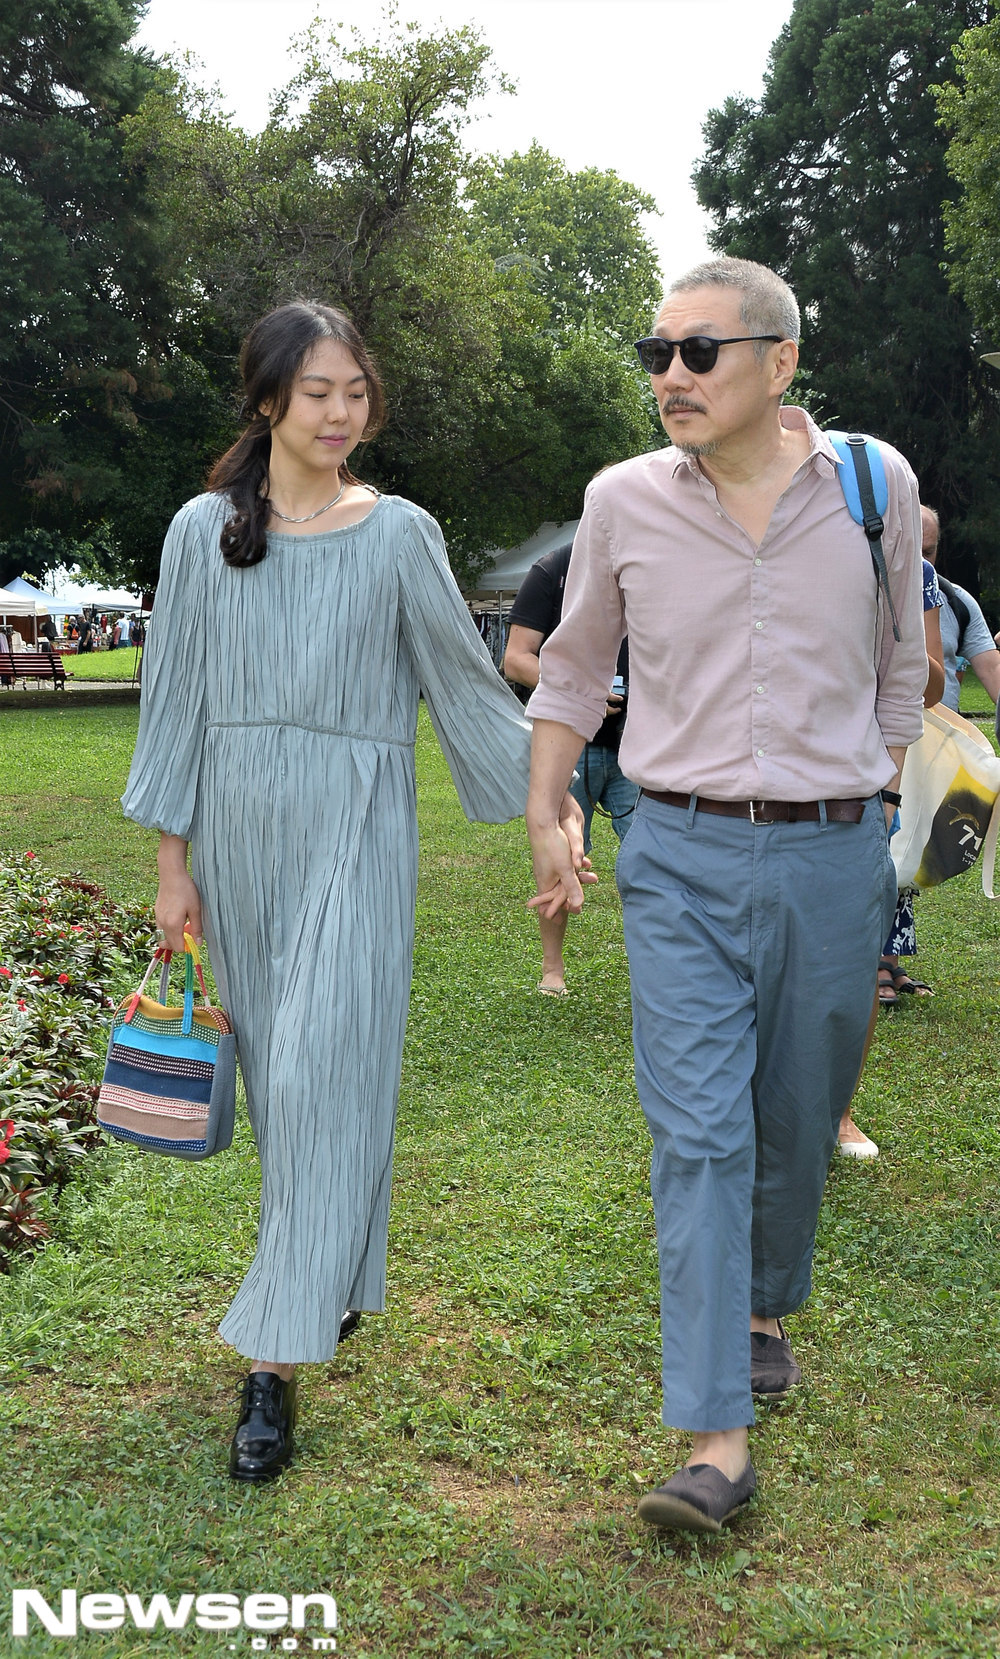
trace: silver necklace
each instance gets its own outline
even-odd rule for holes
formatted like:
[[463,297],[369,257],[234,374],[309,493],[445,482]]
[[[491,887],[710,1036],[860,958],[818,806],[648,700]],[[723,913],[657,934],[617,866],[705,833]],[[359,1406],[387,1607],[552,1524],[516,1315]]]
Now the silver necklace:
[[310,521],[320,516],[339,502],[346,488],[346,481],[344,479],[338,492],[333,499],[324,506],[309,514],[298,517],[286,515],[279,511],[273,502],[269,500],[270,509],[276,517],[284,522],[299,524]]

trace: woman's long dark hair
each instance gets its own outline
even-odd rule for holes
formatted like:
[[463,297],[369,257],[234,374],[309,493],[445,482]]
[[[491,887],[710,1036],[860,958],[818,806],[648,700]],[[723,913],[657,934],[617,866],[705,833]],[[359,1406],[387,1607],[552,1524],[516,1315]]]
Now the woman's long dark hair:
[[[240,362],[244,394],[241,415],[251,423],[232,447],[216,462],[207,481],[207,490],[227,496],[235,509],[222,528],[220,544],[224,560],[233,566],[249,566],[265,558],[269,503],[269,465],[271,449],[271,426],[285,417],[295,380],[310,349],[320,340],[331,339],[341,343],[353,356],[366,378],[370,414],[362,437],[367,440],[380,431],[385,419],[385,395],[375,366],[356,327],[346,314],[322,302],[300,300],[275,308],[254,325],[242,345]],[[359,483],[344,461],[337,471],[344,483]],[[271,415],[259,412],[266,403]]]

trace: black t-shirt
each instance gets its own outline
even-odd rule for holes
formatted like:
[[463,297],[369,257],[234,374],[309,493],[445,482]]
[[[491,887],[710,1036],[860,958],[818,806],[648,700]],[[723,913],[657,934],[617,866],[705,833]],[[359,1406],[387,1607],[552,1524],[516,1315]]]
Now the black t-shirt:
[[[571,542],[537,559],[525,577],[517,593],[510,615],[510,623],[542,633],[544,642],[555,629],[560,621],[566,580],[572,548]],[[596,745],[618,751],[625,720],[619,714],[605,720],[591,741]],[[628,684],[628,646],[626,638],[620,647],[616,672]]]

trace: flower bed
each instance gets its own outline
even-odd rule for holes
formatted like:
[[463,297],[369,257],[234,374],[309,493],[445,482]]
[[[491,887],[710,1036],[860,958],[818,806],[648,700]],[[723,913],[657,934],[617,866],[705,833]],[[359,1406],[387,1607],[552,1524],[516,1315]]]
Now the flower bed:
[[101,888],[76,876],[46,876],[33,852],[0,856],[0,1272],[9,1271],[11,1257],[36,1247],[47,1235],[57,1197],[89,1151],[103,1143],[95,1124],[95,1105],[102,1068],[109,1011],[135,980],[138,965],[148,961],[156,936],[150,912],[129,912],[113,904]]

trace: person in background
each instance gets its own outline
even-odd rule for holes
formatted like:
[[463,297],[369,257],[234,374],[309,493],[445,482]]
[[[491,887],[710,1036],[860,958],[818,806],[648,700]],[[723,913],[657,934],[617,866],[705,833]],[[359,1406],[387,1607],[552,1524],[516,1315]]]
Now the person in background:
[[[898,1004],[900,991],[927,995],[930,989],[921,981],[913,980],[899,964],[899,954],[916,954],[914,899],[916,890],[908,886],[898,893],[892,926],[880,958],[875,995],[858,1082],[859,1086],[872,1041],[880,1008]],[[926,708],[940,701],[944,683],[940,621],[943,602],[932,565],[923,559],[923,617],[928,669],[923,701]],[[866,1160],[879,1157],[879,1145],[854,1122],[852,1098],[842,1117],[838,1132],[838,1151],[844,1157]]]
[[1000,653],[977,600],[968,590],[944,577],[937,569],[940,532],[939,515],[932,508],[921,506],[923,556],[935,569],[943,604],[940,614],[945,686],[941,701],[954,712],[958,712],[960,695],[959,658],[965,659],[995,705],[1000,701]]
[[[901,957],[913,958],[917,954],[914,901],[917,890],[909,886],[899,893],[893,924],[880,956],[878,976],[878,996],[881,1009],[897,1007],[901,995],[930,996],[934,993],[927,983],[912,976],[900,961]],[[923,701],[925,707],[932,707],[942,700],[945,684],[944,656],[941,632],[941,615],[944,602],[933,565],[925,558],[922,563],[923,577],[924,627],[928,662],[928,679]]]
[[[592,741],[586,745],[578,765],[579,776],[569,787],[584,813],[584,853],[591,851],[591,828],[595,809],[602,809],[609,815],[620,844],[629,828],[639,792],[621,771],[618,756],[625,719],[625,696],[628,680],[628,645],[623,641],[618,656],[615,681],[607,699],[605,719]],[[566,578],[570,562],[572,541],[538,559],[522,581],[510,614],[510,631],[502,669],[509,679],[533,691],[540,676],[540,651],[560,621]],[[538,912],[543,958],[538,991],[546,996],[567,996],[563,951],[568,915],[563,909],[552,919]]]

